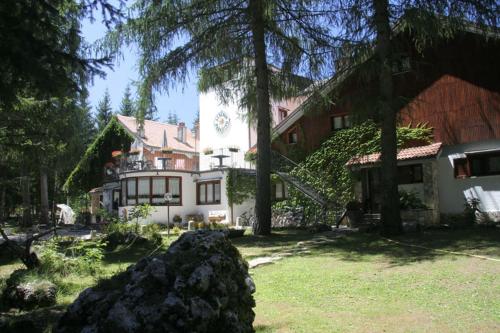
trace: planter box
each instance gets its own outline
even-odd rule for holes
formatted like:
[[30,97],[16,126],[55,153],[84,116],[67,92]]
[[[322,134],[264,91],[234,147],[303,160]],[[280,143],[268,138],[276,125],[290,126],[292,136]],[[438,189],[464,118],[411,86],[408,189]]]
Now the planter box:
[[244,233],[245,233],[245,229],[228,229],[228,237],[230,238],[234,238],[243,237]]

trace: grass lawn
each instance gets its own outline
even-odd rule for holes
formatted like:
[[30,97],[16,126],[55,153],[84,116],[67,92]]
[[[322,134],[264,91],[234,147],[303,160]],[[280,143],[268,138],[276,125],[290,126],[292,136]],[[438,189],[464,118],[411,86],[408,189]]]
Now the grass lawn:
[[[361,234],[349,234],[327,244],[307,245],[309,252],[288,257],[271,265],[258,267],[250,271],[257,288],[255,296],[257,304],[255,326],[257,332],[494,332],[500,331],[500,262],[441,253],[429,250],[407,247],[388,242],[375,235]],[[405,236],[398,239],[403,242],[421,245],[438,249],[471,253],[500,258],[500,232],[493,230],[474,230],[457,231],[435,231],[413,236]],[[246,236],[233,241],[246,259],[297,249],[296,242],[313,240],[324,236],[298,231],[280,231],[269,237]],[[123,269],[141,257],[152,252],[151,248],[134,247],[117,250],[107,254],[104,260],[104,268],[108,275]],[[70,277],[67,282],[72,284],[67,291],[58,298],[60,308],[71,302],[81,290],[96,282],[91,278]],[[19,264],[15,262],[0,262],[0,278],[8,276]]]

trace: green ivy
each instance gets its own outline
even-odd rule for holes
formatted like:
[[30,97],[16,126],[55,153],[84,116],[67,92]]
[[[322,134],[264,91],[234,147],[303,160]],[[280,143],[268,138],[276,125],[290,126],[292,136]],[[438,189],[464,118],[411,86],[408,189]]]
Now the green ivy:
[[[343,206],[354,199],[354,185],[357,179],[357,175],[349,170],[345,165],[351,158],[380,151],[380,130],[375,123],[369,121],[353,127],[335,132],[322,144],[320,148],[311,154],[292,171],[294,175],[317,190],[325,197],[331,201]],[[411,144],[427,144],[431,142],[432,129],[422,125],[417,125],[416,127],[406,126],[397,129],[398,147],[405,147]],[[288,200],[278,203],[279,206],[304,206],[306,218],[310,218],[317,213],[320,207],[312,202],[302,194],[294,189],[289,189],[290,196]]]
[[228,200],[229,205],[236,204],[242,204],[246,200],[250,198],[255,196],[256,188],[256,179],[254,175],[248,173],[238,169],[231,169],[228,171],[228,175],[226,179],[226,193]]
[[88,148],[80,161],[67,179],[63,187],[66,192],[86,192],[93,188],[101,185],[102,181],[102,170],[106,162],[110,161],[112,151],[117,150],[129,150],[130,145],[135,138],[119,123],[118,119],[114,116],[103,130]]

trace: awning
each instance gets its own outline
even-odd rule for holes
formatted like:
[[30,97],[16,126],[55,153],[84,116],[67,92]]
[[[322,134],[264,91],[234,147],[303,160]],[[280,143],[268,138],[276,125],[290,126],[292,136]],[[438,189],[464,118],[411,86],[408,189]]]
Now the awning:
[[[430,145],[407,148],[399,150],[397,156],[397,161],[404,161],[418,159],[435,157],[439,152],[443,143],[438,143],[430,144]],[[348,166],[356,166],[376,164],[380,163],[380,153],[372,153],[374,154],[365,155],[357,157],[352,158],[345,164]]]

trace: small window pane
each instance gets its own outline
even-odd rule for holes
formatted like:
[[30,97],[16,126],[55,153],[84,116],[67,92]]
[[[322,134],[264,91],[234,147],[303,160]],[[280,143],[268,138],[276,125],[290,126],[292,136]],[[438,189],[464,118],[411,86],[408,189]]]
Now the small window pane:
[[342,129],[343,127],[342,121],[342,117],[340,116],[338,117],[334,117],[334,128],[335,130]]
[[215,185],[214,183],[215,189],[215,202],[219,203],[221,199],[220,187],[220,183],[216,183]]
[[279,183],[276,183],[276,188],[275,195],[276,199],[282,199],[283,197],[283,184],[281,182],[277,182]]
[[500,173],[500,156],[493,156],[489,158],[488,165],[488,169],[489,173]]
[[171,203],[180,203],[180,179],[178,178],[169,178],[169,191],[172,195],[172,199]]
[[209,203],[213,202],[213,185],[214,184],[210,183],[208,184],[207,185],[207,203]]
[[122,181],[121,183],[122,195],[122,206],[125,206],[126,204],[126,185],[127,187],[126,181]]
[[206,184],[200,184],[199,187],[199,202],[202,203],[206,203]]
[[141,197],[149,197],[150,185],[150,178],[148,177],[142,177],[138,179],[138,195]]
[[136,195],[136,180],[134,179],[128,179],[127,182],[127,189],[128,197],[135,197]]
[[344,127],[346,128],[350,128],[351,126],[351,122],[350,117],[351,116],[347,115],[345,116],[344,117]]
[[156,196],[162,196],[165,194],[166,186],[166,179],[162,177],[161,178],[155,177],[156,178],[152,178],[153,183],[152,186],[153,195]]

